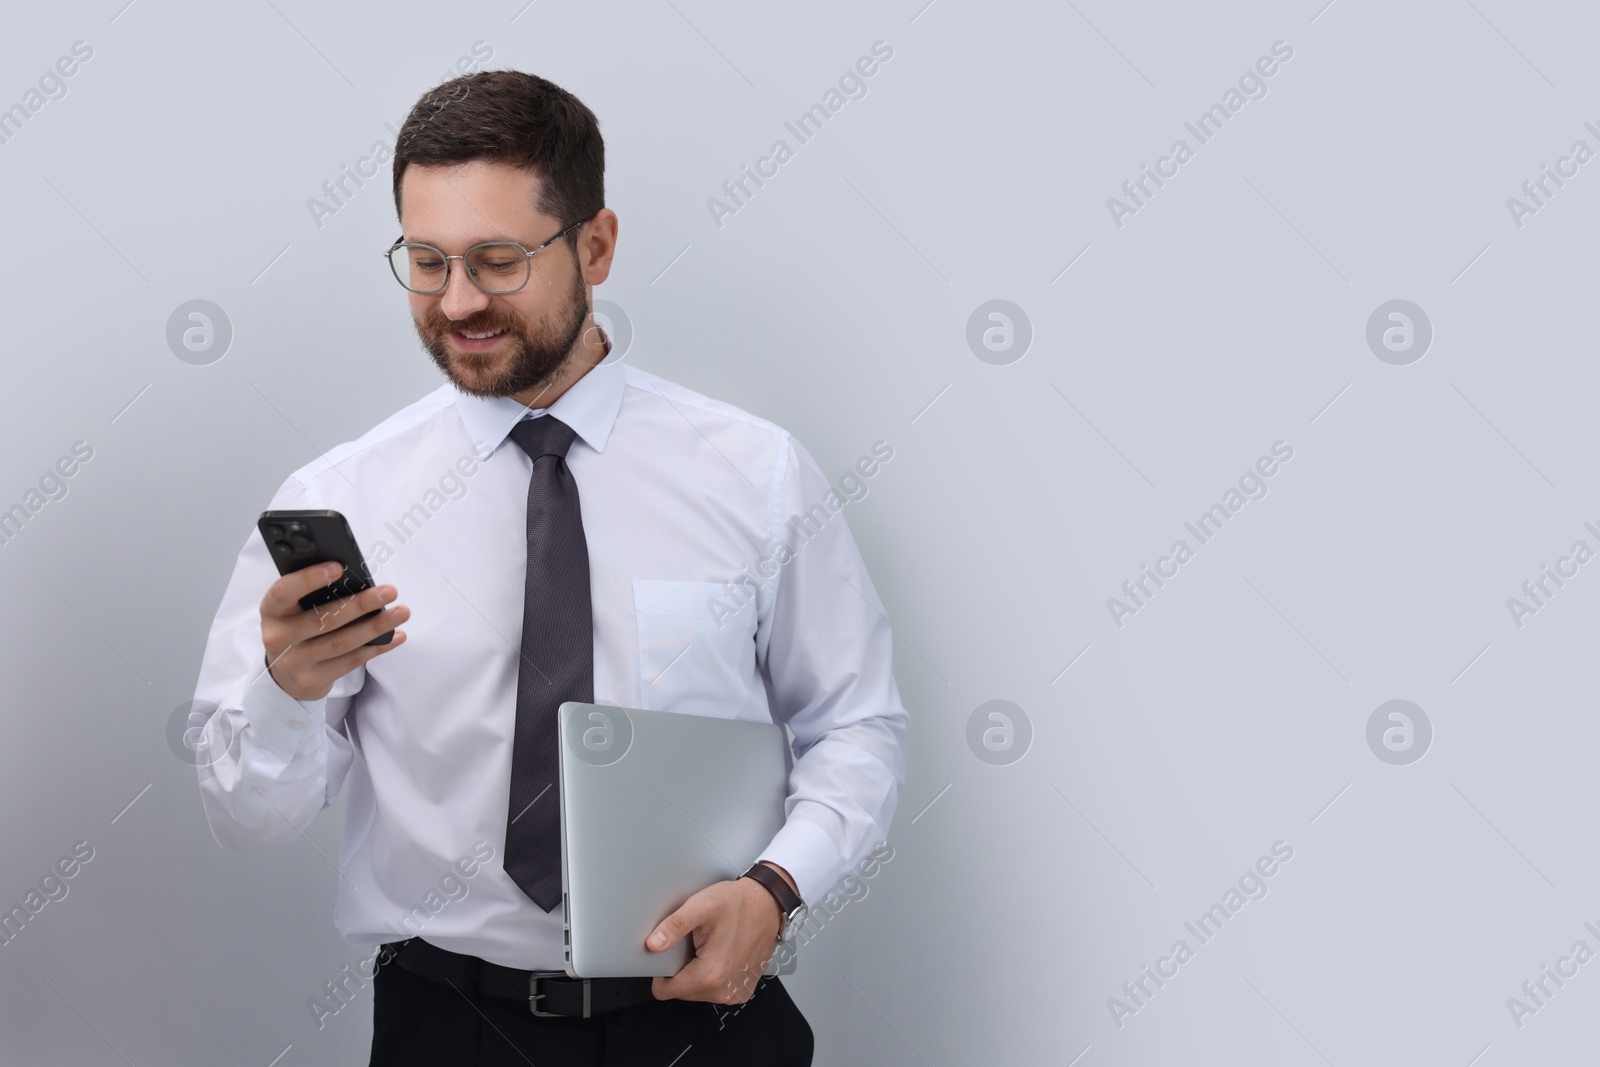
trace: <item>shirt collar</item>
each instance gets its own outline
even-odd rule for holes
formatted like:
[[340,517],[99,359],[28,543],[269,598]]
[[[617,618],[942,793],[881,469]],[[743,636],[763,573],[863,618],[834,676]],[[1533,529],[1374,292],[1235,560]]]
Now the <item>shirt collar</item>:
[[619,360],[592,367],[547,408],[528,408],[510,397],[479,397],[455,389],[455,402],[470,439],[481,457],[486,458],[496,450],[509,434],[512,427],[525,416],[553,415],[567,425],[593,449],[602,453],[619,411],[624,387],[624,368]]

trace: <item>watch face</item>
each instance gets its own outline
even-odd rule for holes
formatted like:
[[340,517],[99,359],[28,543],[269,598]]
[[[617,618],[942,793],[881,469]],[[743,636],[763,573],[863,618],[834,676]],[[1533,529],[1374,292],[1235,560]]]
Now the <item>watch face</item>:
[[794,935],[805,922],[807,915],[807,908],[803,904],[796,907],[786,914],[783,935],[783,939],[788,939]]

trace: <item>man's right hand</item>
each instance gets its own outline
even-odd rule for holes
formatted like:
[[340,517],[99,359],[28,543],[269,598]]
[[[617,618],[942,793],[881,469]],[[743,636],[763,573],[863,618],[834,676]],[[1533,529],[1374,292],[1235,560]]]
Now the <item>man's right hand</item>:
[[281,689],[299,701],[313,701],[326,697],[337,679],[376,657],[403,645],[406,635],[397,629],[390,644],[369,646],[365,643],[409,619],[409,608],[397,604],[362,622],[340,622],[358,618],[393,601],[398,593],[393,585],[383,585],[309,609],[300,608],[300,598],[337,580],[343,569],[339,563],[313,565],[280,577],[269,588],[260,605],[262,633],[268,669]]

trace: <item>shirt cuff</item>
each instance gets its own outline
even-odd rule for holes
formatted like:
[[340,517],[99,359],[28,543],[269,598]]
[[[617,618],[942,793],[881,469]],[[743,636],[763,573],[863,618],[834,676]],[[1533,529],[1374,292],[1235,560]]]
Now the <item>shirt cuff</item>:
[[783,867],[794,880],[799,896],[809,907],[822,892],[832,887],[837,879],[834,872],[842,872],[844,861],[828,834],[816,823],[803,817],[790,816],[759,858]]
[[258,675],[245,686],[240,704],[249,739],[257,750],[268,757],[274,766],[260,768],[270,772],[281,771],[304,742],[308,732],[324,724],[326,697],[303,703],[283,691],[264,665]]

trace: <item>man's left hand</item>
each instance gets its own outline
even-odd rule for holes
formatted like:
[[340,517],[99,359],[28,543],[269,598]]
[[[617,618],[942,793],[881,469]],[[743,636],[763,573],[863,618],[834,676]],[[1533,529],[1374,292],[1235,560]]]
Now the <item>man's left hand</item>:
[[[692,895],[683,905],[661,922],[644,943],[649,950],[660,952],[675,946],[686,936],[692,937],[695,957],[672,977],[654,976],[651,989],[655,998],[707,1001],[722,1004],[743,1004],[754,994],[756,985],[777,950],[782,918],[776,899],[754,879],[743,877],[714,884]],[[793,878],[775,864],[768,864],[794,888]]]

